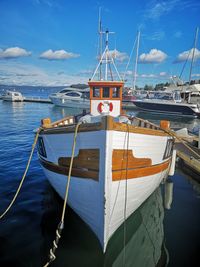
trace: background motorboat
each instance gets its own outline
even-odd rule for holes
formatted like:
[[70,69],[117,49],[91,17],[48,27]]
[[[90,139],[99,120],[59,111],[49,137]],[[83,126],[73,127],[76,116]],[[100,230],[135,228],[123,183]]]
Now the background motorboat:
[[5,93],[5,94],[2,95],[2,100],[4,101],[19,102],[25,101],[24,100],[24,98],[20,92],[7,90]]
[[64,88],[64,89],[56,93],[51,94],[49,97],[53,104],[54,104],[58,106],[63,106],[73,108],[75,107],[80,108],[89,108],[90,106],[89,93],[89,89],[84,89],[68,88]]
[[200,115],[200,108],[199,104],[196,103],[198,102],[192,103],[191,101],[192,97],[188,97],[187,102],[186,100],[181,98],[181,91],[177,90],[175,90],[171,92],[153,92],[149,93],[146,98],[133,100],[133,103],[139,108],[143,110],[152,112],[157,113],[164,113],[168,115],[188,116],[189,117],[199,117]]

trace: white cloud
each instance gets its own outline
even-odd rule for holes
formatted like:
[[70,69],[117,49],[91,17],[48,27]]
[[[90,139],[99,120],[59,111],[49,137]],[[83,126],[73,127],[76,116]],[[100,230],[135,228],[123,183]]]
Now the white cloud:
[[192,50],[185,51],[179,54],[174,62],[175,63],[183,62],[184,61],[188,60],[192,60],[193,50],[194,52],[194,60],[196,60],[200,59],[200,52],[199,50],[195,48],[195,51],[194,48],[190,49]]
[[159,76],[163,76],[161,77],[165,76],[168,76],[167,72],[161,72],[160,71]]
[[40,57],[41,59],[54,60],[61,60],[73,58],[76,58],[80,56],[79,54],[75,54],[70,52],[66,52],[65,50],[60,50],[54,51],[50,49],[46,51],[41,54]]
[[162,16],[169,13],[171,11],[176,8],[179,3],[180,5],[180,0],[168,0],[170,1],[150,2],[150,5],[146,8],[145,13],[145,17],[151,19],[158,19]]
[[140,77],[143,78],[155,78],[158,77],[154,74],[141,74]]
[[193,77],[200,77],[200,73],[197,73],[195,74],[190,75]]
[[180,38],[182,36],[182,32],[180,31],[176,31],[174,34],[175,39],[176,38]]
[[133,75],[133,71],[128,70],[126,73],[126,75],[130,75],[131,77]]
[[2,49],[0,49],[0,59],[7,59],[16,58],[30,56],[31,54],[31,52],[29,52],[22,48],[16,47],[10,47],[12,48],[8,48],[4,50]]
[[146,35],[145,38],[148,40],[152,40],[155,41],[153,40],[159,41],[163,40],[165,37],[165,32],[161,30],[159,31],[157,31],[151,34]]
[[115,49],[114,50],[110,50],[109,53],[109,57],[115,58],[117,60],[122,62],[123,61],[128,59],[128,55],[124,52],[121,52]]
[[164,61],[167,57],[167,55],[163,52],[161,50],[155,49],[151,49],[149,53],[144,53],[139,56],[139,62],[142,63],[160,63]]
[[88,79],[88,77],[80,76],[81,75],[64,74],[60,75],[59,72],[55,71],[49,71],[45,69],[40,68],[33,65],[27,64],[23,64],[15,62],[15,63],[8,61],[6,61],[8,62],[3,64],[3,60],[1,64],[0,62],[0,83],[11,85],[22,85],[45,86],[66,86],[75,83],[87,83]]
[[84,70],[80,71],[80,75],[87,75],[89,78],[88,74],[89,75],[93,74],[94,70],[92,70],[86,69],[88,70]]

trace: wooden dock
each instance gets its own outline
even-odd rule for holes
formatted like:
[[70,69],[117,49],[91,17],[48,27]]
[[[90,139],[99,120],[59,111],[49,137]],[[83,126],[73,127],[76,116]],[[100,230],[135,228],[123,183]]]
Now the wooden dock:
[[182,164],[184,163],[186,167],[185,170],[187,172],[190,174],[191,174],[191,170],[195,175],[194,176],[196,177],[193,177],[199,181],[200,181],[200,149],[188,143],[186,144],[193,150],[191,150],[182,143],[179,142],[175,143],[175,148],[177,152],[177,156],[182,160]]
[[28,98],[27,96],[24,100],[24,102],[30,102],[41,103],[52,104],[51,100],[49,99],[38,98],[30,97]]

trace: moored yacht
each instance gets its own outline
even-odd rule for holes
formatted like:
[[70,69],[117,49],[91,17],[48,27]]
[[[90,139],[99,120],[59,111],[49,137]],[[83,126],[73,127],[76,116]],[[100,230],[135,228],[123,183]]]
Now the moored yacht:
[[[200,117],[200,105],[195,102],[196,103],[191,103],[192,95],[191,98],[188,94],[188,97],[187,102],[186,100],[181,98],[181,91],[177,90],[175,90],[171,92],[158,92],[150,93],[147,98],[133,100],[133,103],[139,108],[145,111],[156,113],[163,113],[167,115],[174,115],[188,117]],[[151,95],[153,95],[154,93],[155,97]]]
[[20,92],[7,90],[2,96],[2,100],[6,101],[15,102],[20,102],[24,101],[24,98]]
[[[124,83],[117,71],[115,79],[113,73],[109,76],[107,71],[112,69],[107,67],[113,65],[116,71],[114,60],[110,55],[108,47],[108,31],[106,31],[106,46],[99,63],[92,77],[88,82],[90,90],[90,113],[82,117],[71,116],[52,123],[49,118],[43,119],[39,134],[38,145],[39,160],[50,183],[62,198],[66,199],[66,186],[69,181],[68,204],[83,220],[92,230],[99,240],[103,250],[105,252],[109,240],[113,234],[126,219],[143,203],[169,174],[173,174],[173,166],[172,161],[174,138],[170,135],[169,121],[161,121],[159,126],[138,118],[126,116],[122,110],[122,90]],[[103,63],[105,63],[105,68],[103,73]]]
[[56,106],[61,106],[73,108],[86,108],[86,109],[90,107],[89,93],[89,89],[79,89],[68,87],[70,88],[65,88],[60,91],[56,93],[51,94],[49,97],[53,104],[58,105]]

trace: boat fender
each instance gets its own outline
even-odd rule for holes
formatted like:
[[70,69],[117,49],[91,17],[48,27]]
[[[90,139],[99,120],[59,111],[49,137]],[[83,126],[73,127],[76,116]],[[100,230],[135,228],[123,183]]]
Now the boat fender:
[[167,179],[167,181],[165,183],[165,188],[164,192],[165,190],[164,197],[164,205],[166,209],[170,209],[171,207],[172,202],[173,198],[173,181],[172,183],[171,179]]
[[88,114],[89,115],[86,115],[80,118],[79,121],[79,122],[86,123],[91,123],[92,121],[92,116]]
[[174,148],[172,155],[171,164],[169,172],[169,176],[173,176],[175,172],[176,157],[176,151]]
[[103,103],[101,102],[99,103],[97,108],[100,113],[103,113],[104,112],[104,108],[107,104],[109,106],[109,110],[111,113],[113,109],[113,105],[112,102],[105,102]]
[[160,123],[160,128],[165,130],[169,130],[170,128],[170,122],[166,120],[161,120]]
[[41,125],[44,129],[45,128],[51,127],[51,119],[49,118],[45,118],[41,120]]
[[120,116],[119,118],[119,122],[122,123],[131,124],[131,122],[127,116]]

